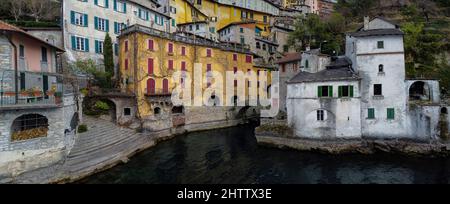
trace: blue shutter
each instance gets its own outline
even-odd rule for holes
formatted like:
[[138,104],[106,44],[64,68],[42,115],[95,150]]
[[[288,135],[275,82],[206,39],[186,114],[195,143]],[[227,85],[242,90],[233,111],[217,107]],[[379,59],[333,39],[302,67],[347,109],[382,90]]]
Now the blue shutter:
[[145,14],[146,14],[146,19],[148,22],[149,18],[149,12],[147,10]]
[[141,18],[141,14],[142,12],[140,8],[138,10],[138,17]]
[[98,0],[94,0],[94,4],[97,5],[98,5]]
[[95,53],[99,53],[99,45],[97,40],[95,40]]
[[118,45],[116,42],[114,45],[115,54],[117,57],[118,53]]
[[118,23],[116,22],[114,22],[114,33],[116,34],[120,33],[117,31],[119,30],[118,27]]
[[76,40],[75,36],[71,36],[72,49],[75,50],[76,50]]
[[123,2],[123,12],[126,13],[126,7],[127,9],[126,3],[127,2]]
[[108,8],[109,6],[109,0],[105,0],[105,7]]
[[85,51],[88,52],[89,52],[89,39],[87,38],[85,38]]
[[106,23],[105,27],[105,31],[108,32],[109,32],[109,20],[105,20],[105,25]]
[[95,16],[94,19],[94,25],[95,29],[99,30],[98,29],[98,17]]
[[70,16],[71,20],[71,24],[75,24],[75,12],[73,11],[72,10]]
[[158,24],[158,17],[155,13],[155,24]]
[[88,15],[86,14],[84,14],[84,26],[87,27],[88,27]]
[[117,0],[113,0],[113,7],[114,11],[117,11]]

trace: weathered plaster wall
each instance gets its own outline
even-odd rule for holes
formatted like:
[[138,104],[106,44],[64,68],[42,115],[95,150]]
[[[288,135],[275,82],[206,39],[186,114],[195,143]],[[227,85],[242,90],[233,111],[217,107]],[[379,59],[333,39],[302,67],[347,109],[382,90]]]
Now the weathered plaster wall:
[[[77,110],[75,101],[73,97],[66,96],[62,107],[54,108],[40,108],[30,109],[8,110],[1,110],[0,121],[0,180],[4,178],[9,178],[24,172],[31,171],[43,167],[49,166],[62,160],[74,144],[74,130],[66,132],[67,128],[70,127],[70,121]],[[48,129],[47,136],[23,141],[11,141],[11,128],[14,120],[24,114],[39,114],[48,118]]]
[[[287,107],[288,111],[288,125],[293,128],[296,135],[300,137],[319,139],[352,138],[361,138],[359,84],[358,80],[350,82],[331,82],[313,83],[291,84],[288,85]],[[338,98],[338,92],[334,91],[333,97],[327,98],[317,98],[317,87],[322,85],[333,86],[333,90],[339,90],[337,86],[346,85],[354,85],[354,98]],[[317,110],[324,110],[324,121],[317,121]]]

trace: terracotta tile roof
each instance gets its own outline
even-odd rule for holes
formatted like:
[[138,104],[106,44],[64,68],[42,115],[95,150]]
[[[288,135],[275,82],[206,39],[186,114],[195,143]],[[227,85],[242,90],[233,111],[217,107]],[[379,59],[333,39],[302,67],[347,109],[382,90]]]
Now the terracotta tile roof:
[[64,52],[64,49],[60,48],[45,41],[37,37],[32,35],[21,29],[17,27],[0,20],[0,31],[12,32],[19,33],[20,33],[26,36],[41,42],[47,45],[55,48],[59,51]]
[[302,57],[301,58],[302,54],[300,53],[286,53],[284,57],[277,61],[277,64],[283,64],[295,61],[300,61]]

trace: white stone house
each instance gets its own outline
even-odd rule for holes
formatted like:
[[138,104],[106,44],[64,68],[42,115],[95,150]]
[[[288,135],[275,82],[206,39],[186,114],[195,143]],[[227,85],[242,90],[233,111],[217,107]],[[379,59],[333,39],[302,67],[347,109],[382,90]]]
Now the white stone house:
[[391,139],[404,138],[420,140],[436,140],[446,133],[441,132],[443,123],[448,127],[448,122],[447,106],[440,103],[439,83],[435,80],[428,80],[406,79],[403,38],[403,33],[398,26],[382,18],[376,18],[371,21],[366,17],[364,26],[355,32],[346,34],[346,56],[332,58],[331,63],[326,69],[300,73],[288,82],[287,99],[288,123],[294,130],[297,136],[317,139],[332,138],[380,138]]
[[118,54],[118,48],[117,37],[122,29],[133,24],[138,24],[154,28],[162,31],[171,32],[176,31],[176,23],[166,14],[156,11],[160,5],[156,0],[63,0],[62,6],[64,45],[66,49],[66,56],[69,61],[92,59],[99,65],[103,65],[103,42],[107,32],[112,39],[115,56]]

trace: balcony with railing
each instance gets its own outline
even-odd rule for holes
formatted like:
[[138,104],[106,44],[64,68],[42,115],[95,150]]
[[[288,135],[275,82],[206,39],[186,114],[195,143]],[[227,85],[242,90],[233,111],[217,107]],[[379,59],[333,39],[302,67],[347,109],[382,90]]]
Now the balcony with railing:
[[0,92],[0,109],[10,109],[33,108],[46,108],[57,107],[61,106],[63,102],[62,97],[62,92],[56,92],[48,91],[45,93],[42,91],[22,91],[18,93],[14,92]]
[[141,32],[153,36],[167,39],[173,41],[200,46],[209,47],[220,49],[225,51],[240,52],[251,54],[249,46],[241,46],[234,44],[234,45],[223,43],[215,42],[207,39],[201,38],[195,38],[191,36],[182,36],[178,34],[174,33],[169,33],[144,26],[135,24],[129,27],[122,31],[122,35],[126,35],[130,33],[137,32]]
[[156,90],[149,90],[151,91],[145,90],[147,91],[145,94],[146,98],[152,102],[171,102],[171,96],[172,94],[170,90],[158,89],[154,89]]
[[45,108],[60,107],[63,103],[63,95],[62,80],[57,78],[57,76],[53,76],[35,73],[22,73],[17,81],[13,80],[15,75],[11,75],[9,70],[4,71],[0,75],[0,109],[16,109],[39,108]]

